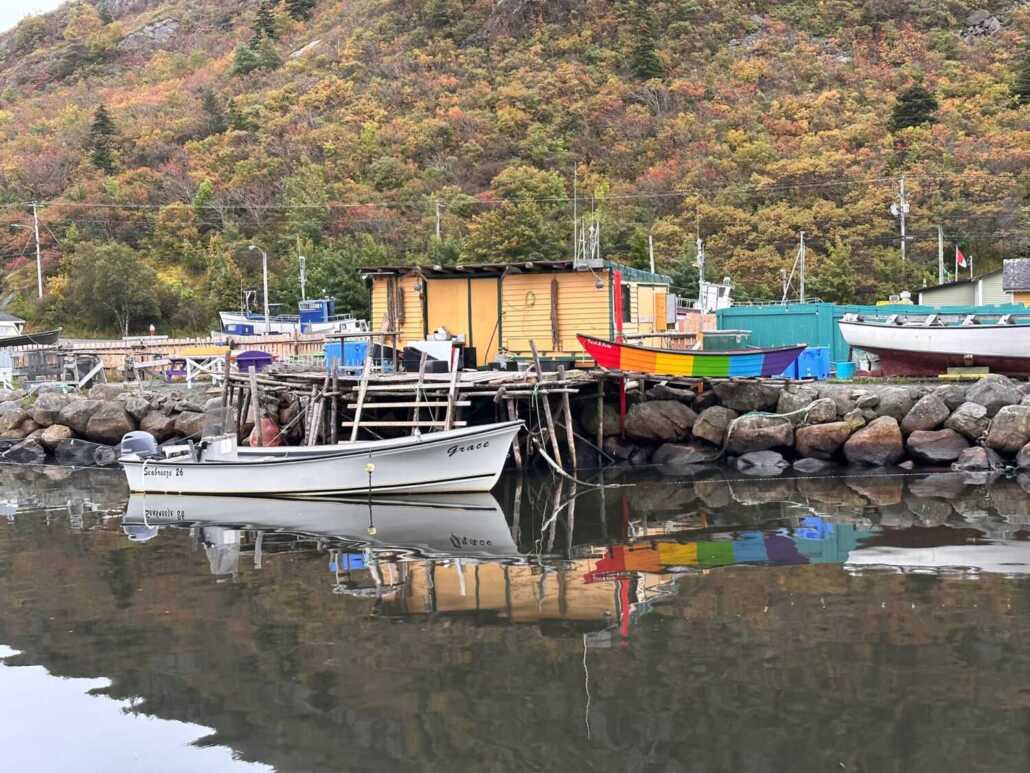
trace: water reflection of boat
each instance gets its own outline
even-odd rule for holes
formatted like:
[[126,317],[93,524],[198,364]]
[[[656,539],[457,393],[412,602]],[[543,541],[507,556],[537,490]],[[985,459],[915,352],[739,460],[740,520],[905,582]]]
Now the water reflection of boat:
[[869,547],[851,553],[845,563],[846,569],[887,568],[916,573],[987,572],[1013,576],[1030,576],[1030,542],[1010,541],[999,541],[985,544],[951,545],[917,548],[882,546]]
[[239,530],[294,533],[340,541],[354,548],[390,549],[413,552],[426,557],[438,556],[501,559],[520,556],[497,500],[491,494],[463,494],[365,499],[291,500],[238,497],[157,495],[149,494],[130,497],[122,525],[224,527]]

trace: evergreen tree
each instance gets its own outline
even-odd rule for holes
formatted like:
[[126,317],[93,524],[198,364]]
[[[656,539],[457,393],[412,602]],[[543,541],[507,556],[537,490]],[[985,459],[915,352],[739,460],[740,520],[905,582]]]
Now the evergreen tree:
[[277,69],[282,65],[282,61],[271,41],[267,38],[262,40],[254,47],[254,51],[257,58],[257,68],[260,69],[272,70]]
[[313,11],[316,4],[316,0],[286,0],[286,10],[290,17],[298,21],[307,21],[312,17]]
[[1030,104],[1030,43],[1024,49],[1022,60],[1016,70],[1016,78],[1012,88],[1013,94],[1018,104],[1022,105],[1026,105]]
[[116,133],[115,125],[102,102],[96,109],[90,130],[88,140],[91,162],[96,168],[108,174],[114,172],[114,161],[112,149],[113,139]]
[[202,109],[207,117],[207,128],[208,134],[216,134],[224,132],[228,127],[228,123],[220,100],[216,94],[210,89],[204,89],[201,94],[202,104]]
[[252,47],[256,47],[259,41],[263,39],[275,40],[278,39],[278,33],[275,26],[275,18],[272,12],[272,3],[267,0],[263,0],[258,9],[254,27],[254,33],[251,42]]
[[632,72],[638,77],[645,80],[663,77],[665,73],[663,65],[657,53],[657,37],[655,31],[657,24],[653,14],[649,8],[638,5],[636,9],[637,15],[634,25],[632,47],[630,52],[629,61]]
[[429,0],[426,10],[426,19],[429,26],[436,29],[442,29],[447,27],[450,23],[450,13],[448,5],[448,0]]
[[934,95],[920,84],[915,84],[899,94],[892,110],[890,121],[890,128],[893,133],[906,128],[929,124],[936,122],[935,114],[938,108],[938,103]]

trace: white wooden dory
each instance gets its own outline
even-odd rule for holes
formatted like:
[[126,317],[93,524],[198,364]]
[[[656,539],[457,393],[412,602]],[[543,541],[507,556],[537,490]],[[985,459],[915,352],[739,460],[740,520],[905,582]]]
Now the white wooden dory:
[[167,458],[149,458],[129,453],[119,458],[132,493],[207,494],[246,496],[333,496],[356,494],[478,492],[490,492],[501,474],[511,443],[522,426],[521,421],[499,423],[386,440],[329,446],[269,449],[237,449],[232,435],[210,440],[198,459],[189,453]]

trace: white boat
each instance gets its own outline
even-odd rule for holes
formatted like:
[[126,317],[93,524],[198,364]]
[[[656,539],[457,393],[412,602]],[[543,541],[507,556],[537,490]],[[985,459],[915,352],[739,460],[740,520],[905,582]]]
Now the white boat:
[[131,495],[122,523],[123,527],[137,527],[150,530],[166,526],[195,526],[284,532],[343,541],[351,548],[410,552],[426,558],[515,559],[520,557],[504,515],[496,499],[488,493],[366,499],[362,498],[338,500],[294,500],[205,496]]
[[951,367],[986,367],[996,373],[1021,376],[1030,375],[1030,323],[1006,314],[989,317],[974,315],[953,318],[953,325],[946,316],[933,314],[919,316],[891,315],[882,319],[868,319],[856,314],[846,314],[838,324],[842,337],[849,346],[879,356],[881,374],[885,376],[936,376]]
[[517,421],[491,424],[386,440],[300,448],[238,449],[234,434],[204,440],[193,452],[162,458],[151,435],[137,432],[129,433],[123,440],[121,461],[131,492],[144,493],[237,495],[242,496],[333,496],[359,494],[406,493],[487,492],[493,488],[503,469],[512,442],[523,424]]
[[367,332],[369,328],[367,321],[358,319],[350,315],[339,315],[322,322],[302,322],[298,315],[269,315],[267,326],[263,314],[235,312],[218,312],[223,331],[230,332],[253,329],[254,334],[288,334],[311,333],[348,333]]

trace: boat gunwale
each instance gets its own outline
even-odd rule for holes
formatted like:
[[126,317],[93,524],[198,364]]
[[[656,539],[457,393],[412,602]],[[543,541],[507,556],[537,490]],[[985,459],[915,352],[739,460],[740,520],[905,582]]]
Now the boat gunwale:
[[667,355],[690,356],[710,356],[714,357],[723,356],[748,356],[797,350],[808,348],[808,344],[798,344],[779,347],[712,351],[664,349],[630,344],[602,339],[584,334],[577,334],[578,338],[601,344],[626,348],[633,350],[644,351]]
[[1015,329],[1030,328],[1030,322],[1022,323],[993,324],[957,325],[928,325],[913,324],[909,325],[874,321],[849,321],[839,320],[838,325],[842,326],[847,325],[857,327],[871,327],[902,331],[920,330],[933,331],[991,331]]
[[519,420],[470,428],[461,428],[471,430],[463,434],[449,436],[445,438],[433,439],[432,435],[444,433],[429,433],[425,435],[397,438],[398,441],[413,440],[408,443],[399,442],[379,450],[366,446],[356,449],[346,449],[339,452],[330,452],[289,457],[287,452],[281,452],[280,457],[273,456],[251,460],[226,460],[194,461],[189,454],[163,459],[130,459],[122,456],[118,461],[124,465],[168,466],[177,467],[187,466],[208,467],[242,467],[265,466],[271,464],[294,464],[336,460],[358,456],[370,456],[375,453],[401,451],[456,442],[467,442],[480,436],[497,433],[516,428],[520,430],[524,425],[524,421]]

